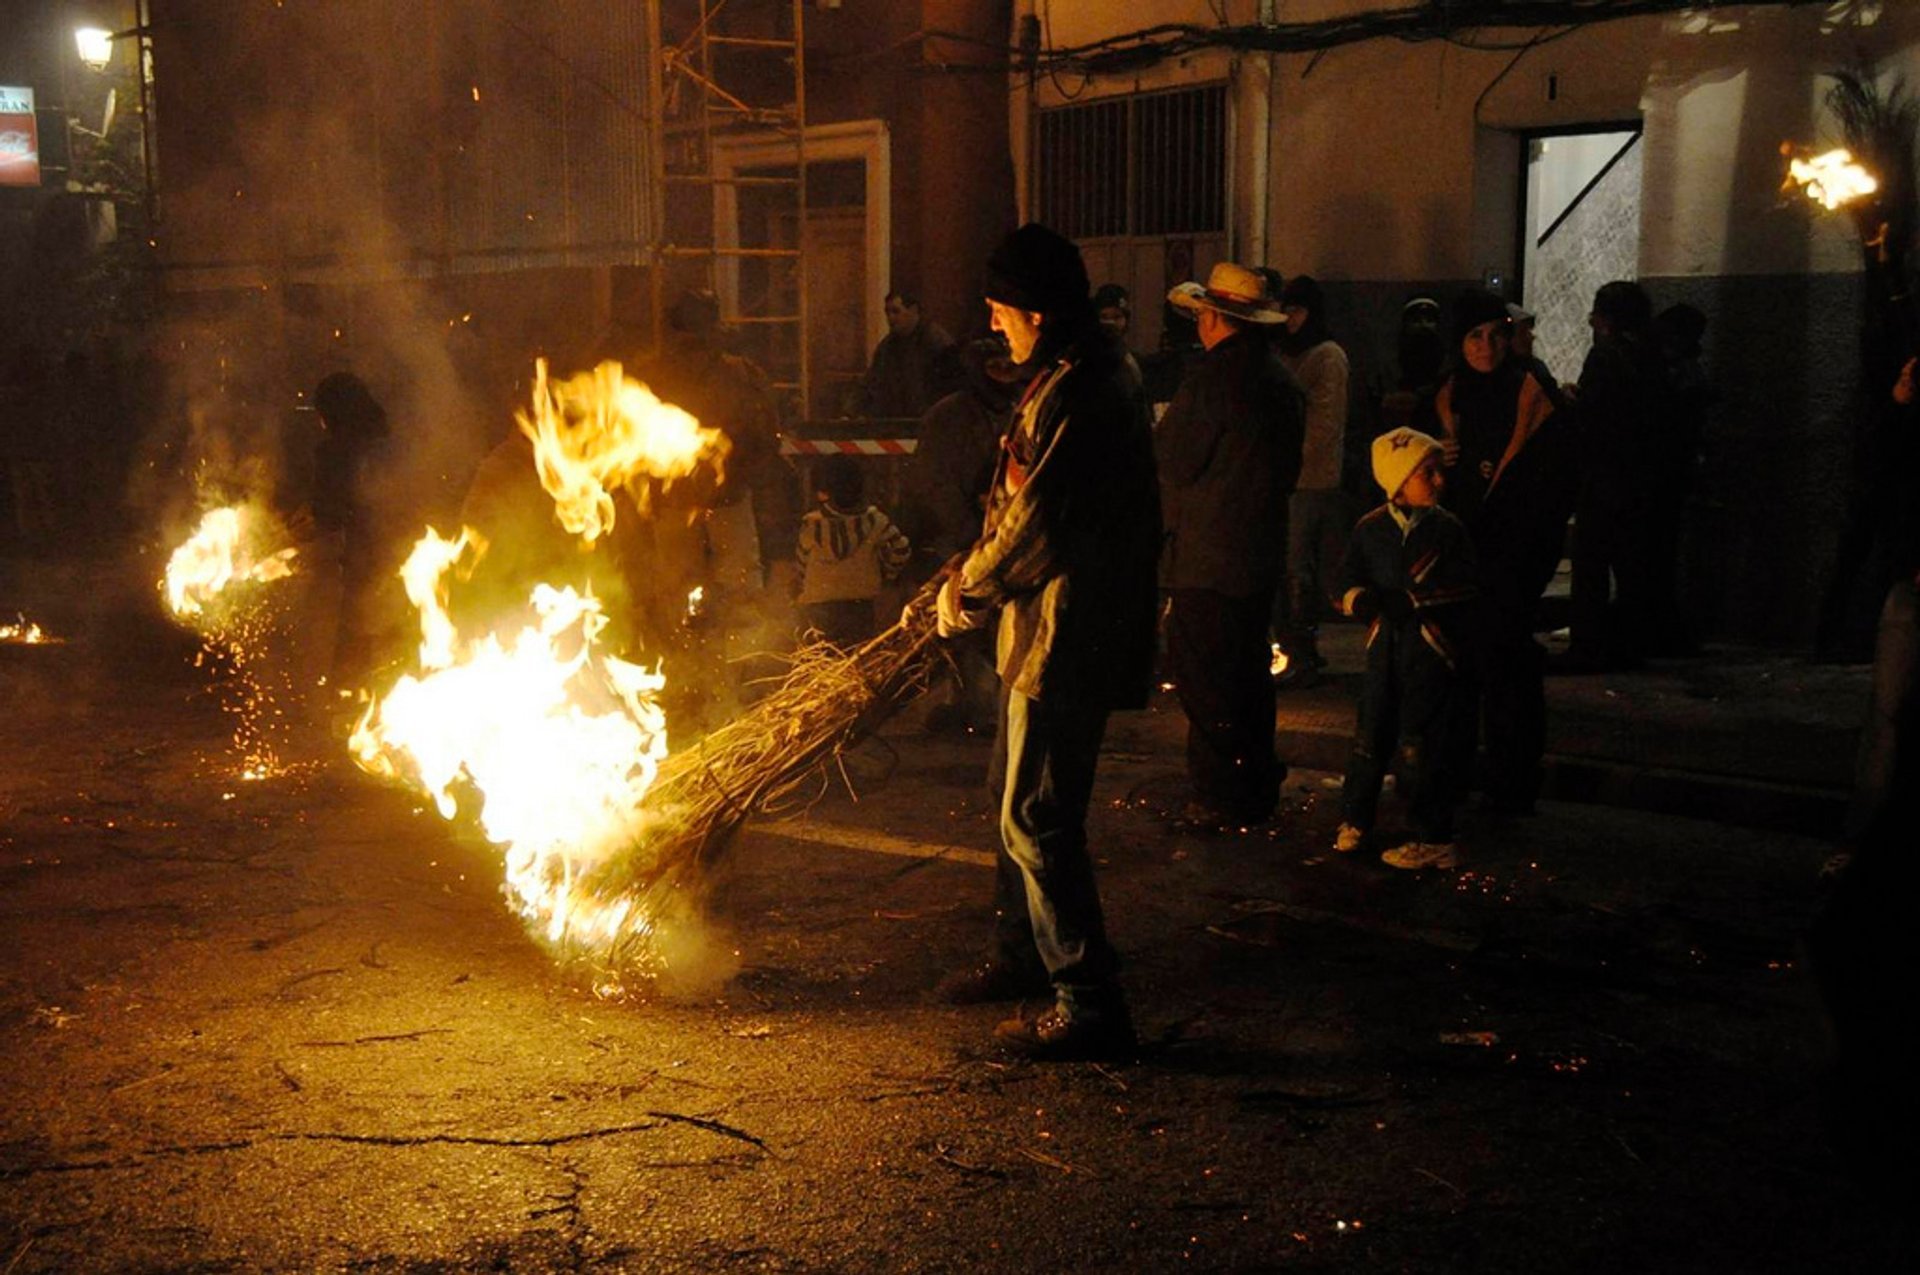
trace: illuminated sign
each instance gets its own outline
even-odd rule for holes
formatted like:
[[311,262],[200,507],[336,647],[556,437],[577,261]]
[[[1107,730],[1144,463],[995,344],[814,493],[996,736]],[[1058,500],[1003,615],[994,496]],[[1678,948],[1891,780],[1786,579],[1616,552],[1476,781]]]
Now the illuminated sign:
[[0,86],[0,186],[39,186],[41,182],[34,94],[32,88]]

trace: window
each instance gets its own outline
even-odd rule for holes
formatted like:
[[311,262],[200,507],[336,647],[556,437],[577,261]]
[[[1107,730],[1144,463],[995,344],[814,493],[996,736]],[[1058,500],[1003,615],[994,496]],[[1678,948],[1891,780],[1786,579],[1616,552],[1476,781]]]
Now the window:
[[1227,107],[1225,85],[1134,95],[1041,111],[1038,143],[1039,215],[1042,221],[1072,239],[1213,233],[1225,231]]

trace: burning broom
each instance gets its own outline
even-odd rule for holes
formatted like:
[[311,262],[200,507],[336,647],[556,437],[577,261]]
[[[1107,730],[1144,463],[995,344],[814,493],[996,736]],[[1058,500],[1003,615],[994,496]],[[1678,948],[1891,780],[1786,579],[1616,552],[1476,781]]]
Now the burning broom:
[[[527,619],[468,637],[449,615],[449,577],[472,567],[485,544],[470,528],[449,539],[429,529],[400,573],[422,620],[419,667],[373,698],[349,745],[362,768],[427,792],[448,819],[466,807],[505,857],[505,891],[513,908],[556,954],[619,974],[659,970],[662,919],[685,908],[747,817],[788,802],[824,762],[857,741],[924,687],[937,655],[932,584],[892,629],[847,652],[819,645],[800,652],[776,688],[747,713],[689,747],[668,751],[666,714],[657,701],[666,676],[612,655],[598,641],[608,622],[596,597],[543,584],[531,590]],[[537,370],[533,412],[519,417],[561,524],[589,544],[612,527],[614,488],[643,476],[669,480],[725,458],[725,439],[605,364],[591,373],[555,384]]]

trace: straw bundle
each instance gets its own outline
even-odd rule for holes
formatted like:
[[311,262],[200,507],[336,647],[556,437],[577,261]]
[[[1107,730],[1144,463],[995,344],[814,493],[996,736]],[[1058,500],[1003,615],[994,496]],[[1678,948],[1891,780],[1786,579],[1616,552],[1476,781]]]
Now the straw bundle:
[[778,686],[749,711],[665,760],[645,800],[651,815],[643,838],[597,867],[585,885],[597,896],[658,896],[657,891],[697,888],[704,868],[721,856],[746,818],[782,803],[840,751],[852,746],[925,689],[939,656],[934,606],[938,579],[917,593],[902,622],[847,652],[822,644],[802,649]]

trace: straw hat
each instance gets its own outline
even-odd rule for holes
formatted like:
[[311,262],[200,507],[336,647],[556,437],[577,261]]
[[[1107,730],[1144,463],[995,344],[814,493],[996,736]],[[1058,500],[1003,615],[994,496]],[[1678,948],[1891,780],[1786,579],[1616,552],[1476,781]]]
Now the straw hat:
[[1178,308],[1189,311],[1212,309],[1235,319],[1258,324],[1278,324],[1285,318],[1275,306],[1262,277],[1246,267],[1230,262],[1219,262],[1212,267],[1206,283],[1188,282],[1177,285],[1167,295],[1168,301]]

